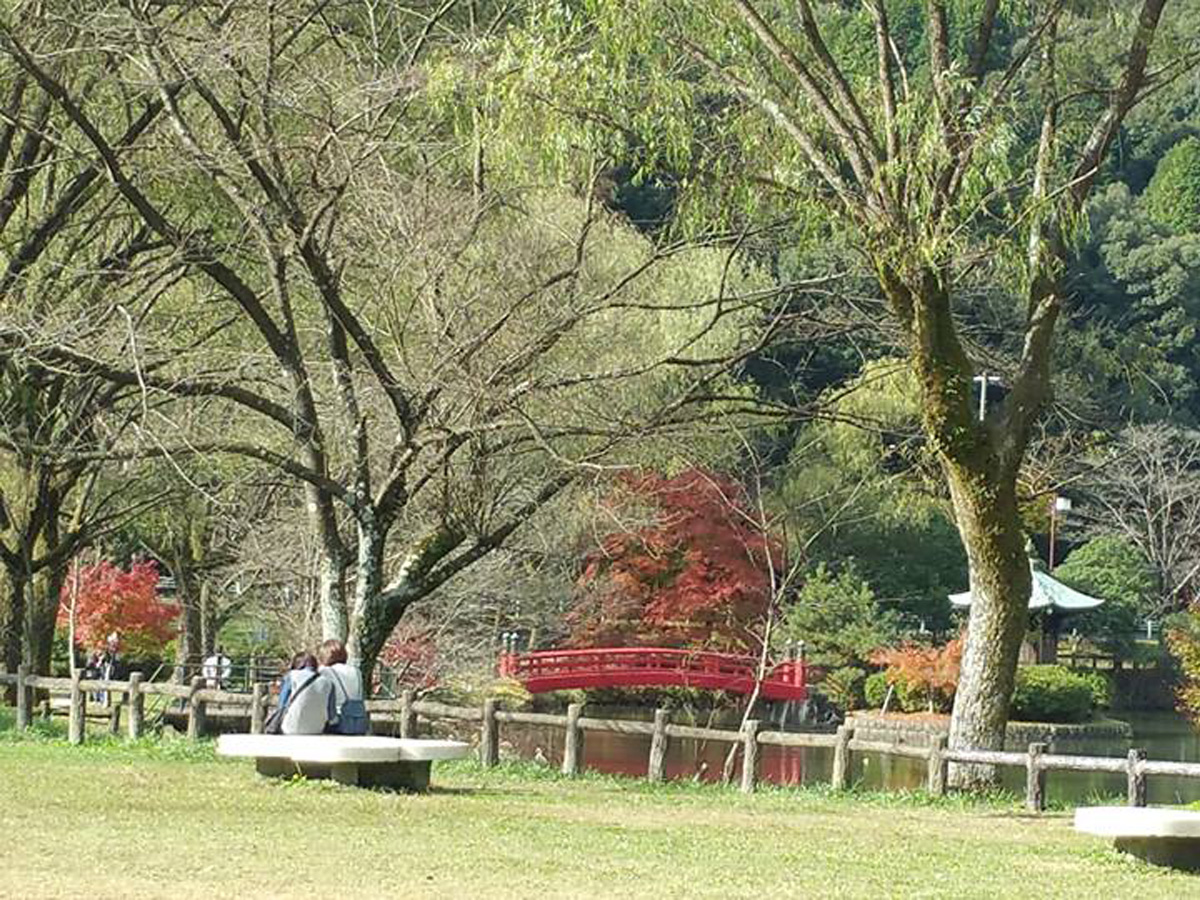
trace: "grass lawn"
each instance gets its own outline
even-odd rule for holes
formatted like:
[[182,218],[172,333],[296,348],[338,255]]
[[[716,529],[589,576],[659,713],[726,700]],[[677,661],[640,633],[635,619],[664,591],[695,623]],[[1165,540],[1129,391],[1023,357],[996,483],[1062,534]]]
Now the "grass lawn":
[[929,799],[922,795],[868,794],[835,795],[819,790],[768,789],[747,798],[732,789],[587,776],[572,781],[526,763],[485,770],[471,763],[434,764],[434,791],[417,796],[353,789],[322,782],[283,782],[258,778],[249,762],[217,760],[210,745],[167,739],[130,745],[104,739],[74,749],[52,734],[16,735],[0,713],[0,896],[16,898],[188,898],[525,897],[1079,897],[1091,900],[1200,896],[1200,878],[1153,868],[1113,852],[1102,840],[1073,833],[1067,811],[1032,817],[1007,800]]

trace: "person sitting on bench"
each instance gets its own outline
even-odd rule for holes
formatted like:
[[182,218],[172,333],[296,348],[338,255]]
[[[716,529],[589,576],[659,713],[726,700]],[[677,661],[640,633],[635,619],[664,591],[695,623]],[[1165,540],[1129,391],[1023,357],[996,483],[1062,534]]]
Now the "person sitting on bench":
[[282,725],[282,733],[286,735],[322,734],[335,715],[333,684],[319,674],[315,657],[307,651],[301,651],[293,657],[291,668],[284,676],[279,697],[279,707],[285,710]]
[[349,664],[346,648],[340,640],[332,639],[326,641],[317,649],[321,675],[332,683],[334,711],[327,728],[328,732],[353,735],[364,735],[370,732],[369,717],[365,709],[363,679],[359,669]]

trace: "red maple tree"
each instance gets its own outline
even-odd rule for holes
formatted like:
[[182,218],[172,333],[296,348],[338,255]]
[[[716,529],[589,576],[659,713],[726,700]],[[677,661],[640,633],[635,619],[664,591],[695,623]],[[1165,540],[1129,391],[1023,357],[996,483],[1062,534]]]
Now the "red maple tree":
[[[433,687],[440,679],[442,666],[435,637],[428,629],[402,621],[391,634],[381,650],[379,661],[395,672],[398,686],[423,689]],[[382,674],[377,666],[376,673],[377,679]]]
[[75,599],[75,638],[78,646],[88,648],[100,647],[111,633],[117,633],[123,655],[135,658],[157,655],[175,635],[175,620],[179,612],[177,605],[163,602],[157,593],[158,569],[152,561],[133,563],[127,571],[105,560],[93,565],[75,567],[68,576],[61,591],[57,622],[60,627],[68,627],[73,595]]
[[770,566],[781,567],[783,554],[781,543],[758,528],[744,489],[728,477],[692,468],[670,479],[654,473],[624,478],[610,503],[639,502],[650,512],[650,524],[605,535],[596,549],[586,555],[578,584],[580,597],[568,619],[571,632],[566,644],[576,647],[664,646],[743,651],[756,647],[755,631],[769,607],[771,596]]

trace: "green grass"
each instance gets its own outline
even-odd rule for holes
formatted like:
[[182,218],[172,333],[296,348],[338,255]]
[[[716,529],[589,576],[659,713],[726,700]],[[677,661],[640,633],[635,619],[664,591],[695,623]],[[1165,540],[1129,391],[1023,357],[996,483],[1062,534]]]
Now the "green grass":
[[0,730],[0,897],[112,898],[409,897],[1015,897],[1155,898],[1200,895],[1200,877],[1167,872],[1116,854],[1103,840],[1073,833],[1067,812],[1025,816],[1007,797],[932,799],[922,794],[836,794],[823,790],[768,789],[748,797],[730,789],[684,783],[662,785],[591,775],[570,781],[533,765],[511,764],[487,771],[471,763],[435,764],[433,792],[423,796],[343,788],[330,783],[262,780],[247,761],[218,761],[210,743],[167,739],[128,744],[106,739],[70,748],[55,727],[26,736]]

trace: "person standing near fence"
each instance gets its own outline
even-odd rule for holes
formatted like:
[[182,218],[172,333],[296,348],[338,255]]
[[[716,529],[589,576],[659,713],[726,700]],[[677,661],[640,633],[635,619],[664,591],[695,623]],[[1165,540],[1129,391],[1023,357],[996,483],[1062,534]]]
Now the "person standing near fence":
[[215,652],[204,660],[201,673],[206,682],[206,686],[211,689],[220,689],[226,680],[230,679],[232,672],[232,660],[224,654],[223,649],[218,646]]
[[[105,645],[96,661],[97,669],[97,676],[102,680],[118,680],[121,676],[121,661],[119,655],[119,635],[114,631],[108,635]],[[108,706],[108,693],[105,689],[96,694],[95,699],[103,705]]]

